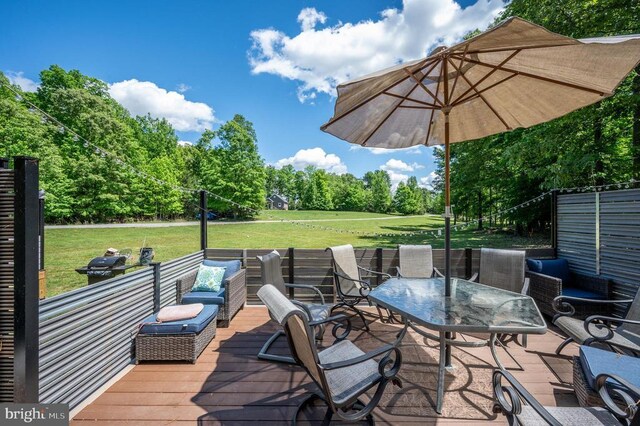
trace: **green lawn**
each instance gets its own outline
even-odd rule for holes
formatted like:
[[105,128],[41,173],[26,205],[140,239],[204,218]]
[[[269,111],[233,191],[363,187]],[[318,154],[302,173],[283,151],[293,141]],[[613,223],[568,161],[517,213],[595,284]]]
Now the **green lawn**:
[[[393,247],[401,243],[421,244],[428,243],[437,248],[442,248],[444,243],[443,236],[435,238],[429,235],[406,236],[417,231],[436,229],[443,226],[443,220],[436,216],[413,217],[388,220],[377,220],[389,216],[352,212],[322,212],[278,211],[279,218],[300,219],[341,219],[366,218],[371,220],[335,222],[309,222],[310,228],[288,223],[269,223],[209,225],[209,247],[230,248],[267,248],[278,247],[323,248],[332,245],[350,243],[357,247]],[[48,295],[53,295],[86,285],[86,276],[77,274],[74,269],[87,264],[91,258],[102,255],[107,247],[130,248],[135,254],[143,244],[154,248],[156,255],[155,260],[165,261],[199,250],[199,226],[188,227],[81,229],[47,229],[46,234],[46,262]],[[530,247],[549,245],[548,239],[538,236],[531,238],[516,237],[504,232],[480,232],[468,229],[452,232],[452,248],[491,246],[496,247]],[[347,230],[364,232],[368,234],[383,233],[399,234],[392,236],[354,235],[346,232]]]

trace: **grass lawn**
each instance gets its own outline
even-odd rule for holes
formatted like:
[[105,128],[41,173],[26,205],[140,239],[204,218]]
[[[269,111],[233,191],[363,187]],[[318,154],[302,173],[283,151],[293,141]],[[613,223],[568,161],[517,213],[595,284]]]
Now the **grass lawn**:
[[[436,229],[443,226],[443,220],[437,216],[409,217],[390,220],[376,220],[388,216],[355,212],[323,212],[277,211],[278,218],[297,219],[345,219],[366,218],[371,220],[325,222],[309,223],[310,228],[288,223],[270,223],[210,225],[208,235],[209,246],[219,248],[270,248],[275,247],[324,248],[331,245],[350,243],[357,247],[393,247],[399,244],[430,244],[436,248],[442,248],[444,244],[443,236],[419,235],[409,236],[405,234]],[[144,245],[154,248],[157,261],[165,261],[199,250],[199,226],[184,227],[81,229],[47,229],[45,236],[45,264],[47,271],[48,297],[87,285],[86,276],[75,273],[75,268],[86,265],[93,257],[101,256],[109,246],[120,249],[129,248],[135,253]],[[504,232],[482,232],[466,229],[452,232],[452,248],[489,246],[494,247],[532,247],[549,245],[549,239],[537,236],[530,238],[516,237]],[[398,234],[393,236],[355,235],[344,232],[348,230],[364,232],[368,234],[384,233]],[[268,219],[264,213],[261,219]]]

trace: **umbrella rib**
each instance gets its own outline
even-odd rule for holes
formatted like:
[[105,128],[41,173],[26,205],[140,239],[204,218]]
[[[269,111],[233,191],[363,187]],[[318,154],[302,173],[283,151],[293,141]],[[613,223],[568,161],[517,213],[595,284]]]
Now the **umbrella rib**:
[[[428,142],[433,125],[433,117],[435,113],[435,109],[431,111],[427,133],[425,139],[424,145],[428,147]],[[436,94],[438,93],[440,85],[440,83],[442,80],[443,67],[441,65],[440,73],[439,71],[438,77],[438,81],[436,87]]]
[[[501,48],[487,49],[480,49],[470,50],[466,52],[469,54],[496,53],[500,52],[509,51],[514,49],[525,50],[537,49],[542,48],[559,47],[575,45],[576,44],[560,43],[554,43],[552,44],[536,45],[532,45],[514,46]],[[460,53],[455,51],[451,54],[458,54]]]
[[[391,96],[397,96],[401,99],[390,112],[386,115],[384,119],[379,122],[376,127],[375,127],[361,144],[361,146],[365,146],[370,139],[380,128],[390,117],[411,94],[417,88],[418,84],[415,84],[413,88],[403,97],[394,94]],[[383,92],[384,94],[389,95],[389,93]]]
[[[435,108],[439,108],[438,107],[437,105],[422,101],[416,99],[410,98],[408,96],[403,96],[388,92],[383,92],[383,94],[401,99],[417,103],[423,105],[427,107]],[[409,92],[412,93],[415,89],[417,86],[418,88],[418,84],[417,83],[412,90]]]
[[456,100],[452,105],[453,106],[459,105],[475,98],[479,97],[478,95],[487,91],[493,88],[498,85],[503,83],[518,75],[517,73],[514,73],[485,88],[470,95],[465,98],[460,100]]
[[[460,74],[460,72],[458,72],[454,80],[449,96],[449,98],[453,97],[454,92],[455,94],[455,90]],[[462,67],[463,62],[466,55],[467,51],[469,45],[467,44],[465,47],[463,54],[462,52],[462,57],[460,58],[460,62],[457,69],[461,69]]]
[[[476,94],[489,108],[502,123],[508,131],[512,129],[495,109],[477,89],[476,86],[479,82],[475,86],[470,82],[464,74],[460,74],[462,77],[471,87],[476,93]],[[454,63],[450,61],[452,66],[457,69]]]
[[437,95],[435,95],[422,83],[421,79],[417,77],[414,73],[409,70],[405,68],[404,67],[404,71],[408,74],[408,76],[413,78],[423,90],[429,94],[434,100],[435,101],[441,105],[439,106],[444,106],[444,104],[437,97]]
[[[515,51],[502,61],[501,61],[499,65],[486,74],[479,80],[474,84],[470,83],[468,79],[464,79],[472,86],[455,99],[452,103],[456,103],[457,101],[461,99],[474,89],[477,93],[477,86],[488,78],[497,71],[505,64],[521,51],[516,49]],[[458,74],[462,74],[459,68],[455,67],[452,61],[451,65],[458,70]],[[464,60],[464,56],[460,59]],[[465,59],[468,61],[470,59]]]
[[519,75],[549,82],[556,84],[565,86],[584,91],[590,92],[601,96],[610,95],[610,93],[606,93],[600,90],[595,89],[588,87],[566,82],[548,77],[546,77],[526,72],[500,66],[490,64],[480,61],[468,58],[464,61],[471,63],[508,72],[514,73]]
[[385,92],[389,90],[411,77],[407,76],[390,85],[379,92],[367,98],[340,115],[331,119],[324,125],[320,128],[323,130],[333,124],[337,121],[343,118],[361,107],[368,102],[376,98]]

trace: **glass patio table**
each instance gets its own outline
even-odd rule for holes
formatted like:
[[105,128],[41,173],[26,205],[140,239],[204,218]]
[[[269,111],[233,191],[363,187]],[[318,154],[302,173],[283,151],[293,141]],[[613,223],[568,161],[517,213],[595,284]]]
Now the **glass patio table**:
[[[498,367],[503,368],[497,356],[495,345],[497,334],[546,334],[547,326],[533,299],[528,296],[453,277],[451,284],[451,297],[444,297],[444,278],[417,279],[405,278],[391,278],[370,292],[369,298],[377,304],[401,315],[407,325],[423,336],[439,341],[440,345],[439,368],[436,405],[436,412],[441,413],[444,390],[444,383],[446,354],[450,346],[462,346],[469,347],[490,346],[492,355]],[[488,334],[488,339],[477,342],[470,342],[451,339],[449,335],[451,332]],[[420,326],[438,333],[432,334],[415,326]]]

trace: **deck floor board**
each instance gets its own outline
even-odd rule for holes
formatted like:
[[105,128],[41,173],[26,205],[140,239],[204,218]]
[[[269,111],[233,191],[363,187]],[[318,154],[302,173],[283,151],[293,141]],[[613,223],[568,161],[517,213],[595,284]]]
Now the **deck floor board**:
[[[263,343],[277,328],[270,320],[265,308],[250,307],[239,312],[229,328],[221,328],[195,364],[171,362],[145,363],[138,365],[77,414],[71,423],[75,425],[148,425],[285,424],[289,422],[297,404],[313,386],[302,368],[257,360],[255,356]],[[476,424],[487,421],[506,425],[505,417],[492,414],[491,375],[494,367],[489,348],[453,348],[455,370],[448,374],[443,417],[434,412],[437,366],[437,345],[410,331],[401,346],[404,360],[400,375],[404,383],[402,390],[390,385],[374,415],[378,424]],[[572,376],[571,355],[577,354],[577,345],[566,348],[566,356],[556,356],[554,350],[563,338],[556,331],[550,330],[544,335],[529,336],[528,348],[524,348],[514,342],[508,342],[507,350],[517,361],[517,365],[502,348],[499,355],[504,364],[527,389],[545,405],[576,406],[577,402],[571,386]],[[354,319],[354,328],[350,337],[365,351],[393,340],[399,326],[374,322],[373,310],[369,315],[372,332],[367,333],[359,329],[359,320]],[[302,415],[301,420],[320,421],[324,410],[320,405]],[[274,350],[284,354],[287,350],[285,341],[275,345]],[[332,336],[327,332],[323,345],[331,344]]]

